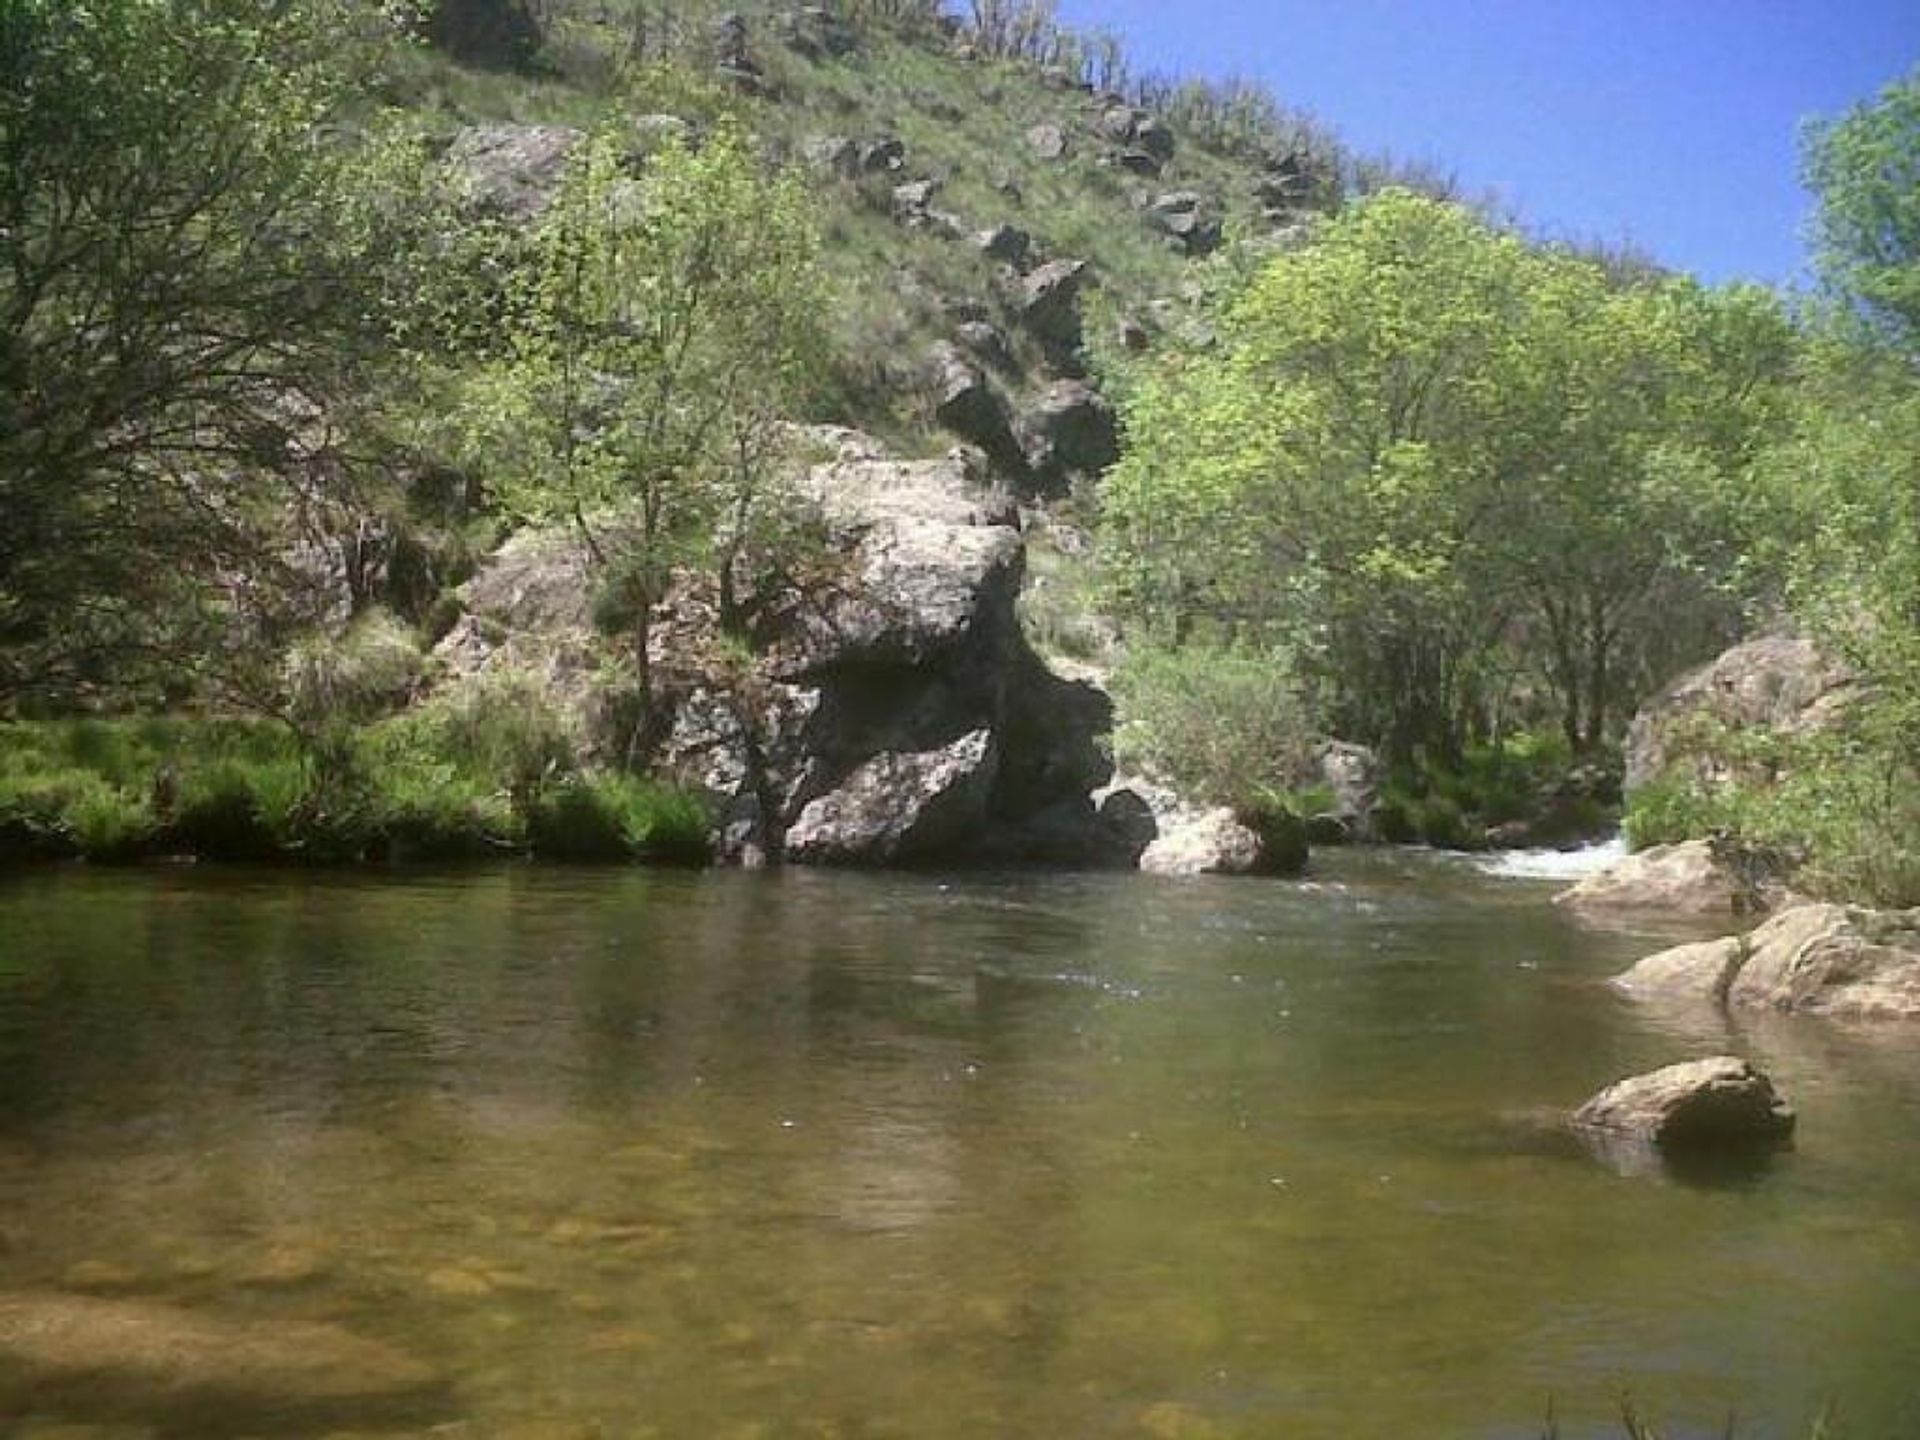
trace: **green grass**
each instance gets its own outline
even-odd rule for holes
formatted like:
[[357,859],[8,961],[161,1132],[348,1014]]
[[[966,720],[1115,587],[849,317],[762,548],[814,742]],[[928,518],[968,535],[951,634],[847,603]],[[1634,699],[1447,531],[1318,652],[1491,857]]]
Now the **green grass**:
[[582,772],[558,732],[523,709],[472,700],[405,715],[352,737],[327,769],[303,753],[282,726],[220,719],[158,719],[0,724],[0,857],[84,858],[95,863],[127,863],[165,854],[213,861],[324,864],[465,861],[530,852],[548,859],[699,865],[710,856],[710,821],[703,801],[676,787],[622,774]]

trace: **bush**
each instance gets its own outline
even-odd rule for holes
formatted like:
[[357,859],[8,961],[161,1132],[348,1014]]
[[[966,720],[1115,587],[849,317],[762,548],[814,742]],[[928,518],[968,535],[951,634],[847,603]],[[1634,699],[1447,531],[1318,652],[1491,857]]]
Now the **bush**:
[[506,799],[442,765],[420,773],[390,775],[382,801],[382,831],[388,859],[399,861],[448,861],[480,858],[517,847],[520,827]]
[[292,822],[306,791],[306,777],[296,761],[264,765],[226,758],[190,771],[182,777],[169,825],[170,837],[186,850],[205,859],[220,861],[256,861],[280,858],[294,828]]
[[1115,732],[1116,757],[1122,765],[1168,781],[1184,794],[1211,805],[1253,806],[1300,783],[1313,767],[1314,728],[1287,657],[1276,653],[1192,645],[1177,649],[1138,649],[1114,677],[1121,718]]
[[97,782],[74,796],[66,809],[62,822],[75,848],[89,861],[112,864],[134,862],[151,852],[160,828],[150,800]]

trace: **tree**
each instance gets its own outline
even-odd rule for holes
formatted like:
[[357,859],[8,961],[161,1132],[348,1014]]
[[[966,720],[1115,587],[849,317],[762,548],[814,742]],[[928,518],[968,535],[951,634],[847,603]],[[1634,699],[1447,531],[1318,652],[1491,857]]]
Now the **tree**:
[[1785,370],[1790,333],[1777,307],[1748,292],[1715,297],[1684,281],[1620,281],[1586,258],[1534,247],[1459,208],[1392,189],[1332,220],[1307,249],[1272,260],[1225,309],[1219,352],[1178,359],[1144,385],[1127,419],[1133,448],[1104,495],[1118,594],[1136,621],[1167,635],[1280,644],[1299,657],[1343,733],[1384,745],[1396,757],[1456,758],[1464,741],[1492,728],[1521,680],[1538,676],[1556,698],[1559,723],[1578,750],[1600,744],[1631,698],[1617,662],[1633,625],[1657,626],[1649,602],[1708,552],[1718,478],[1741,462]]
[[326,412],[370,318],[367,282],[380,273],[348,192],[355,154],[320,129],[342,95],[368,12],[343,0],[95,0],[0,0],[0,514],[0,690],[53,683],[77,657],[150,639],[156,615],[186,615],[208,593],[262,585],[288,573],[265,534],[283,506],[323,479],[337,433]]
[[529,287],[509,358],[491,374],[482,404],[522,438],[517,465],[503,487],[508,506],[527,519],[572,526],[629,627],[642,728],[654,711],[653,615],[679,566],[697,567],[714,576],[727,623],[742,624],[741,570],[747,549],[780,499],[776,483],[786,410],[801,387],[816,338],[821,286],[814,267],[817,242],[797,177],[763,174],[744,137],[724,129],[695,148],[674,140],[652,156],[638,179],[629,177],[621,147],[606,134],[584,143],[536,240]]
[[1837,121],[1810,125],[1805,146],[1805,178],[1820,202],[1816,225],[1816,257],[1828,282],[1890,337],[1910,349],[1920,346],[1920,72],[1919,68]]

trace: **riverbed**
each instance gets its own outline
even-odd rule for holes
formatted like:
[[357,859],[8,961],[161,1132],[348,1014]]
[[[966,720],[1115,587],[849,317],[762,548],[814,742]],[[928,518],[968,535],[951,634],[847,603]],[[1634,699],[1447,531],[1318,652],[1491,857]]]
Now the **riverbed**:
[[[465,1437],[1247,1437],[1532,1440],[1553,1403],[1564,1437],[1610,1436],[1623,1387],[1682,1436],[1795,1437],[1830,1397],[1855,1440],[1920,1435],[1920,1036],[1639,1012],[1597,983],[1667,938],[1584,930],[1547,904],[1556,880],[1494,875],[1440,857],[1388,854],[1319,858],[1308,882],[1039,875],[689,874],[512,867],[444,875],[53,868],[0,879],[0,1292],[70,1292],[275,1325],[319,1321],[423,1359],[446,1377],[434,1411],[388,1433]],[[1708,1183],[1608,1169],[1540,1120],[1628,1072],[1727,1049],[1758,1060],[1801,1111],[1798,1144],[1765,1169]],[[0,1434],[146,1438],[158,1428],[97,1395],[39,1395],[15,1378]]]

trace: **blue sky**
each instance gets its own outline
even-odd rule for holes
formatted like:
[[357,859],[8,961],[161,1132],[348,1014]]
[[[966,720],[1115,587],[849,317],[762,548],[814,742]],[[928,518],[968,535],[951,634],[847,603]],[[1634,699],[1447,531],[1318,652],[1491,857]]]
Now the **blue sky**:
[[1802,116],[1840,113],[1920,63],[1920,0],[1061,0],[1062,18],[1080,27],[1106,26],[1125,37],[1137,68],[1262,79],[1285,101],[1309,109],[1360,149],[1440,162],[1472,190],[1493,189],[1539,231],[1566,238],[1628,242],[1713,282],[1741,278],[1793,284],[1803,279],[1804,222],[1811,203],[1798,184],[1797,133]]

